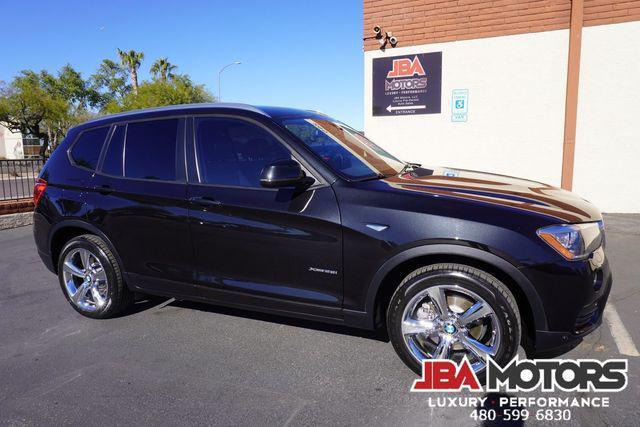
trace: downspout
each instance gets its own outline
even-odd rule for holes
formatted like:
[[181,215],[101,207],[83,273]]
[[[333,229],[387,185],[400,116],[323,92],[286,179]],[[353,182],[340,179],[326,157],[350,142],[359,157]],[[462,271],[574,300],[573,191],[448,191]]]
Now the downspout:
[[564,189],[571,191],[573,184],[575,149],[578,97],[580,63],[581,41],[583,22],[584,0],[572,0],[571,5],[571,9],[569,43],[567,77],[563,151],[561,186]]

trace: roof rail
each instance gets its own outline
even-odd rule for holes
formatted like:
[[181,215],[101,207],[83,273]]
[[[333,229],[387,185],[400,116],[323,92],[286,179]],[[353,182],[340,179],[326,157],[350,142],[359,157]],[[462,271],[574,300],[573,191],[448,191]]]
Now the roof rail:
[[106,115],[94,118],[83,123],[86,124],[109,119],[125,118],[130,116],[149,112],[168,111],[174,111],[188,109],[216,109],[220,108],[235,109],[240,109],[257,113],[264,115],[268,115],[264,111],[249,104],[235,103],[195,103],[193,104],[181,104],[133,110],[124,112]]

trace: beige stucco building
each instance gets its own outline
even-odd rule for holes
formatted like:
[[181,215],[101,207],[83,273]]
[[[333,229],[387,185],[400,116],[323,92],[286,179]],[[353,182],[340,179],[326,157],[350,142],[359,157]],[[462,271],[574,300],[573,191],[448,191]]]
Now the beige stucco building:
[[571,190],[592,202],[605,212],[640,212],[640,167],[640,130],[638,125],[640,89],[640,0],[456,0],[364,0],[365,134],[374,141],[403,159],[429,166],[443,166],[479,170],[528,178]]
[[0,159],[20,159],[24,158],[24,154],[23,139],[21,134],[12,132],[8,129],[1,125],[0,126]]

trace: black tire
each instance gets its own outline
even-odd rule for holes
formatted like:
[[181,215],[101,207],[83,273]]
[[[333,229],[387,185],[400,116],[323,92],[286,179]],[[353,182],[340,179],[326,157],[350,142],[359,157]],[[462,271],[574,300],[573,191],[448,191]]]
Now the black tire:
[[[501,338],[496,356],[492,358],[502,366],[510,360],[517,354],[521,336],[521,317],[514,296],[506,286],[493,276],[479,269],[465,265],[450,263],[441,263],[427,266],[417,269],[404,278],[391,298],[387,313],[387,327],[389,336],[395,350],[403,362],[417,374],[421,374],[422,367],[409,350],[402,333],[402,325],[404,309],[414,296],[432,286],[447,284],[455,284],[478,295],[490,305],[498,320],[500,328]],[[484,382],[484,369],[478,373],[479,380]]]
[[[123,279],[121,269],[116,258],[103,239],[95,235],[90,234],[86,234],[75,237],[66,243],[60,254],[58,261],[58,270],[59,283],[65,297],[72,307],[81,314],[87,317],[101,319],[112,317],[127,310],[133,304],[134,298],[134,294],[128,288]],[[64,263],[67,254],[76,249],[86,249],[99,260],[103,268],[107,278],[107,301],[103,306],[92,311],[86,310],[73,303],[66,289],[63,273]]]

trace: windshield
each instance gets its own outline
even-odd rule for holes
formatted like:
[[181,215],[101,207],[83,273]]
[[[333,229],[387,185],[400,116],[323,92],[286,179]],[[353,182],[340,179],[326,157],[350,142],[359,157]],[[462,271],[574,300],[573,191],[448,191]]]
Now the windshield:
[[395,175],[401,172],[405,164],[376,145],[355,130],[342,123],[326,118],[290,118],[281,120],[281,124],[303,142],[333,169],[349,179],[356,180]]

